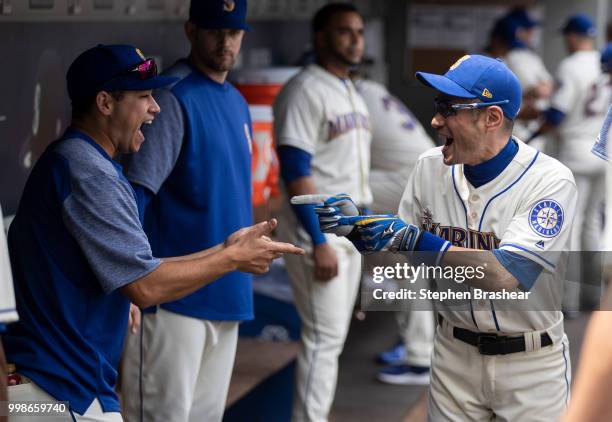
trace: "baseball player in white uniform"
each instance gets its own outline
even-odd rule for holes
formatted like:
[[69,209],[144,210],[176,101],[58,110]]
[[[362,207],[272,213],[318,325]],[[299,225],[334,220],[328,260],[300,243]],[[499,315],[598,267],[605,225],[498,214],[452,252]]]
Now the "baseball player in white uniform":
[[[369,155],[371,136],[367,107],[348,77],[350,67],[360,62],[363,54],[363,20],[355,7],[349,4],[330,4],[319,10],[313,19],[313,29],[316,63],[306,67],[285,85],[274,103],[274,124],[284,187],[290,196],[304,194],[339,191],[349,193],[360,206],[371,204],[372,196],[368,183]],[[346,337],[358,289],[361,273],[361,257],[347,239],[325,235],[320,231],[316,217],[310,207],[292,207],[286,202],[279,218],[287,228],[278,232],[280,238],[292,239],[310,252],[305,259],[286,259],[286,266],[291,279],[296,307],[302,320],[301,337],[302,347],[298,356],[293,413],[293,421],[326,421],[334,396],[337,377],[338,361]]]
[[[559,418],[569,397],[570,369],[568,341],[563,329],[563,315],[558,309],[557,274],[563,263],[558,252],[567,250],[577,194],[572,172],[556,160],[512,137],[512,124],[520,108],[521,92],[518,80],[501,61],[478,55],[461,57],[444,75],[416,72],[420,81],[438,91],[432,124],[445,146],[430,150],[420,157],[400,205],[399,216],[359,216],[346,197],[329,199],[316,209],[323,230],[346,235],[361,252],[431,252],[431,261],[447,267],[479,266],[485,275],[467,280],[466,291],[476,293],[477,289],[502,294],[532,292],[548,305],[537,312],[509,311],[507,299],[475,300],[471,293],[464,308],[440,307],[432,363],[428,410],[431,421],[493,420],[555,420]],[[294,200],[300,202],[320,203],[317,197]],[[436,279],[439,288],[446,286]]]
[[[493,52],[492,57],[501,57],[509,68],[516,76],[520,82],[523,93],[522,108],[514,127],[513,134],[521,139],[526,139],[531,132],[537,128],[538,123],[535,119],[542,107],[548,107],[548,100],[552,92],[553,84],[553,78],[546,68],[540,56],[532,49],[535,30],[539,23],[531,18],[528,12],[523,8],[516,8],[498,20],[493,28],[492,37],[496,37],[500,42],[501,51]],[[542,149],[544,139],[542,138],[531,146]]]
[[[369,111],[372,131],[370,181],[373,197],[373,201],[370,209],[376,214],[393,213],[397,210],[407,182],[419,156],[436,145],[411,111],[382,84],[372,80],[358,77],[354,81],[356,87],[363,98]],[[377,377],[380,381],[396,384],[425,384],[429,382],[429,366],[435,328],[432,312],[410,310],[408,306],[405,310],[397,313],[397,319],[403,350],[401,358],[398,362],[380,370]],[[389,261],[382,256],[372,256],[366,261],[366,265],[383,265]]]
[[[1,340],[2,333],[4,332],[6,324],[16,321],[18,318],[14,296],[13,287],[13,282],[9,257],[5,231],[4,229],[0,231],[0,421],[5,420],[2,415],[5,404],[1,402],[6,402],[7,398],[6,381],[6,361]],[[3,221],[3,217],[2,210],[0,207],[0,225]]]
[[[603,225],[602,216],[605,187],[605,163],[589,152],[601,126],[612,94],[607,77],[602,77],[599,52],[594,49],[595,26],[587,15],[578,14],[569,18],[563,28],[566,46],[570,54],[560,63],[557,73],[557,87],[551,99],[551,107],[545,113],[545,123],[538,133],[555,132],[558,143],[558,159],[570,168],[574,174],[578,190],[578,201],[575,225],[570,246],[573,251],[596,251],[601,249],[601,237]],[[577,309],[579,300],[578,275],[571,274],[569,278],[575,280],[567,285],[566,309],[572,311]],[[588,268],[588,264],[584,260],[581,267]],[[580,263],[573,266],[578,271]]]

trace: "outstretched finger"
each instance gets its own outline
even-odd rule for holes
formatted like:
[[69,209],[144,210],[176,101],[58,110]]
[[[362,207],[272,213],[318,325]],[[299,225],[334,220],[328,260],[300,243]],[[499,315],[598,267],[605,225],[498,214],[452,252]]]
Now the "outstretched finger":
[[305,251],[301,248],[297,247],[293,244],[282,242],[272,242],[269,246],[269,250],[276,253],[288,253],[300,255],[304,255]]

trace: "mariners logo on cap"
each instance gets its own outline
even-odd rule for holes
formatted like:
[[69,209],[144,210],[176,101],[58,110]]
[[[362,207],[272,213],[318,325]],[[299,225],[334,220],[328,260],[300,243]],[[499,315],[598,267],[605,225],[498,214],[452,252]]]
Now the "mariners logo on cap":
[[141,60],[146,60],[146,58],[140,49],[137,48],[135,49],[137,54],[143,59]]
[[233,11],[235,8],[235,2],[232,0],[224,0],[223,3],[223,11],[228,13]]
[[548,238],[556,236],[561,229],[564,219],[564,211],[560,204],[553,200],[546,199],[538,202],[531,210],[529,218],[530,226],[535,232],[541,236]]
[[471,58],[471,56],[469,55],[464,55],[464,56],[458,59],[449,69],[449,70],[453,70],[457,68],[460,64],[467,60]]

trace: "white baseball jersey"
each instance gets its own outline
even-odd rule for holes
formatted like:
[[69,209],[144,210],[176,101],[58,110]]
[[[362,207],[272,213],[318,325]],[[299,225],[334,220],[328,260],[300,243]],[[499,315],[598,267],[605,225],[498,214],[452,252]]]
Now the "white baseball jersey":
[[551,100],[551,106],[566,114],[558,129],[559,141],[559,153],[558,158],[575,172],[584,173],[592,173],[603,170],[603,162],[592,155],[590,151],[602,125],[611,96],[611,92],[608,78],[602,78],[599,52],[594,51],[579,51],[564,59],[559,66],[557,77],[558,86]]
[[371,161],[371,168],[373,169],[404,173],[408,178],[420,154],[436,146],[423,127],[406,106],[398,99],[389,93],[385,85],[369,80],[358,80],[355,85],[363,98],[369,111],[372,130]]
[[518,78],[523,92],[530,90],[542,82],[552,82],[553,78],[546,68],[541,58],[532,50],[525,48],[516,48],[509,51],[503,59],[506,64]]
[[472,301],[473,310],[441,311],[442,315],[453,325],[476,331],[514,334],[559,327],[551,336],[555,340],[563,336],[561,312],[550,310],[560,294],[546,289],[561,285],[551,278],[559,276],[558,266],[564,263],[559,260],[560,252],[568,250],[568,242],[574,214],[577,195],[575,182],[571,171],[556,160],[517,140],[519,150],[509,165],[492,181],[475,189],[464,176],[463,165],[447,166],[443,164],[441,148],[434,148],[421,156],[400,204],[399,214],[402,218],[452,242],[456,246],[483,250],[502,249],[518,253],[542,266],[543,270],[530,291],[536,291],[539,298],[546,298],[549,292],[551,302],[543,304],[547,311],[533,312],[494,311],[496,301]]
[[[17,320],[17,314],[13,289],[13,282],[7,244],[5,233],[4,229],[0,231],[0,323],[6,324]],[[0,207],[0,224],[3,220],[2,210]]]
[[306,67],[283,87],[274,104],[275,132],[278,145],[286,145],[299,148],[312,155],[312,174],[317,191],[323,193],[348,193],[357,204],[368,204],[373,200],[368,181],[371,134],[368,109],[350,80],[343,80],[315,64]]

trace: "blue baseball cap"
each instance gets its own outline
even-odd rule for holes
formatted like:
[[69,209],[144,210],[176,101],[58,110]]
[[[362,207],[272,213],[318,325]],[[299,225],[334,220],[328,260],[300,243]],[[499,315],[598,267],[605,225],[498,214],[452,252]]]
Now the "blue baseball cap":
[[586,14],[577,14],[572,16],[567,20],[565,24],[561,29],[562,34],[575,33],[592,37],[596,37],[596,29],[594,24],[591,18]]
[[203,29],[242,29],[248,31],[252,28],[246,22],[247,4],[247,0],[192,0],[190,5],[189,18],[195,25]]
[[69,96],[71,100],[87,98],[95,95],[101,91],[138,91],[159,88],[175,82],[177,78],[157,75],[157,69],[153,59],[147,59],[139,49],[130,45],[104,45],[100,44],[80,54],[69,67],[66,77]]
[[447,95],[462,98],[473,98],[492,105],[499,105],[507,119],[514,120],[518,114],[521,103],[522,93],[519,81],[512,71],[500,60],[479,55],[465,55],[455,62],[444,75],[440,75],[422,72],[416,72],[417,79],[425,85],[435,89]]
[[612,43],[608,43],[606,47],[603,50],[601,54],[601,64],[602,70],[603,72],[612,73]]
[[539,25],[539,22],[531,18],[529,14],[525,8],[516,8],[506,15],[506,17],[515,21],[519,28],[533,28]]

